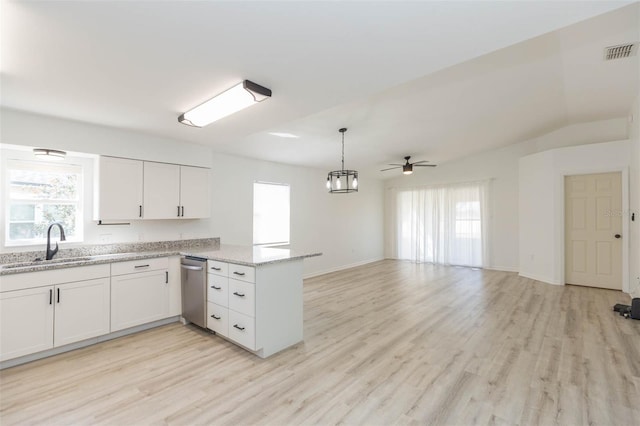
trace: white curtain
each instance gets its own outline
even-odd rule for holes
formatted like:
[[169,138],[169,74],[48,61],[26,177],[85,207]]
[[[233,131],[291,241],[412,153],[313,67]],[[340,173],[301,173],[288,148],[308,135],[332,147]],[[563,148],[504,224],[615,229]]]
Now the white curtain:
[[450,265],[481,267],[490,265],[487,238],[489,234],[489,215],[488,211],[489,181],[484,181],[435,187],[412,189],[397,189],[389,191],[388,198],[390,204],[388,218],[395,223],[390,224],[392,242],[388,246],[392,258],[412,260],[419,263],[426,262]]

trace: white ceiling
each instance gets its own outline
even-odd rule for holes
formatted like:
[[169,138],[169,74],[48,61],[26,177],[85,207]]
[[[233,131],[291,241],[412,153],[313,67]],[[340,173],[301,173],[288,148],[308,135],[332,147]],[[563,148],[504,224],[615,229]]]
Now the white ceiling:
[[[391,177],[376,170],[386,163],[399,161],[406,155],[438,163],[523,140],[571,123],[625,116],[638,92],[638,56],[613,62],[603,62],[603,47],[638,40],[640,3],[627,1],[325,2],[216,2],[212,1],[64,2],[2,0],[0,11],[2,106],[121,128],[207,145],[216,151],[260,159],[327,169],[340,168],[340,127],[346,127],[346,166],[376,177]],[[272,99],[198,130],[176,122],[179,114],[246,78],[273,90]],[[272,136],[269,132],[287,132],[300,136],[296,140]]]

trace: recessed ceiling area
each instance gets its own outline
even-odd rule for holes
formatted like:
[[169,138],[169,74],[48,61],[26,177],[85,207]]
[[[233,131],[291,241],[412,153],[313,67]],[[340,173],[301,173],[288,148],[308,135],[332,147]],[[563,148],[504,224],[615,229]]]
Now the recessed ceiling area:
[[[4,1],[0,5],[2,106],[31,112],[136,131],[211,146],[213,151],[303,166],[335,169],[340,152],[339,127],[349,127],[345,166],[360,169],[363,176],[386,178],[379,166],[401,160],[405,155],[439,164],[485,150],[518,142],[569,124],[625,116],[638,92],[638,56],[604,62],[603,48],[639,40],[639,2],[501,2],[74,2],[38,2]],[[274,91],[270,100],[201,129],[180,125],[178,115],[247,78]]]

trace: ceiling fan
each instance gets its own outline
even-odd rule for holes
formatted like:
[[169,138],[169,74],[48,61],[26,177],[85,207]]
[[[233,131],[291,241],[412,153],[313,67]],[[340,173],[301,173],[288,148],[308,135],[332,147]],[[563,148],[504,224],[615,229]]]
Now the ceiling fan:
[[406,164],[388,164],[394,166],[394,167],[380,170],[385,171],[394,169],[399,168],[403,168],[403,174],[408,175],[413,173],[413,167],[437,167],[433,164],[420,164],[429,162],[425,160],[412,163],[409,162],[411,156],[405,156]]

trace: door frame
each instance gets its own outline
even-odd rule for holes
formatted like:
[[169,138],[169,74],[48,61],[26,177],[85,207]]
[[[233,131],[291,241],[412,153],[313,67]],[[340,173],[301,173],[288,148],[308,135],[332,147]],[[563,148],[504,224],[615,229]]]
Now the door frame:
[[622,217],[622,291],[627,294],[630,292],[629,279],[629,232],[630,228],[629,205],[629,167],[600,167],[586,166],[584,167],[562,169],[558,174],[556,178],[556,224],[558,228],[556,235],[556,247],[558,251],[560,262],[559,260],[557,275],[561,279],[560,285],[565,285],[565,217],[565,177],[575,175],[607,173],[621,173],[622,199],[621,213]]

